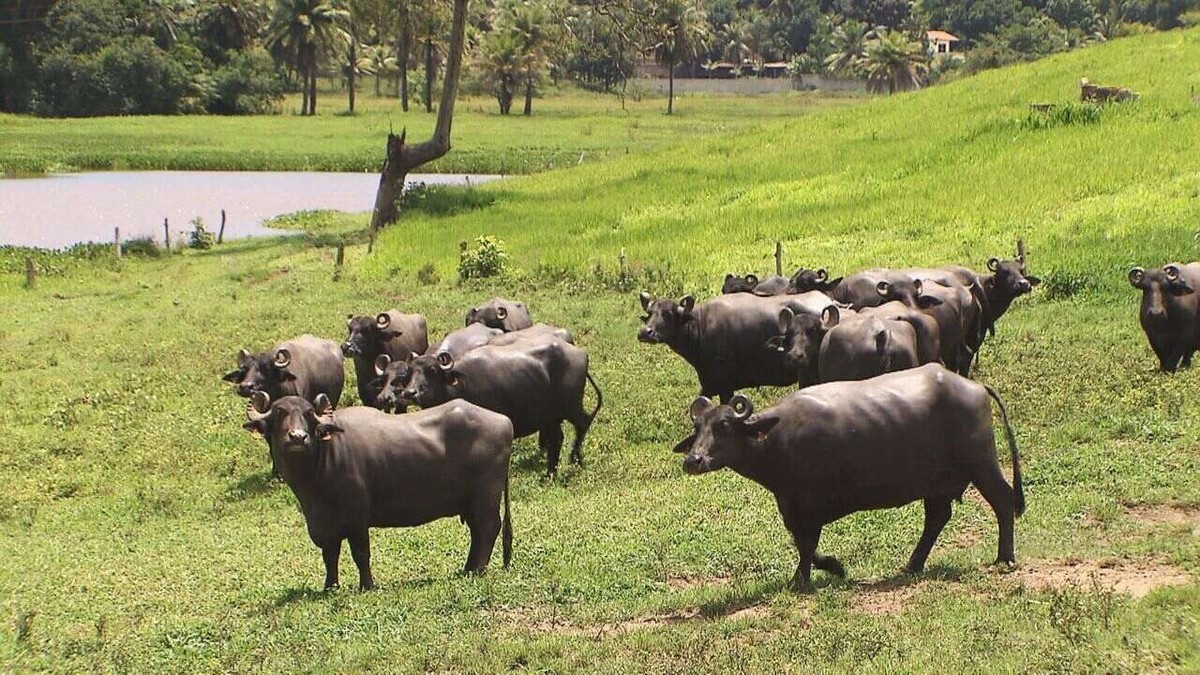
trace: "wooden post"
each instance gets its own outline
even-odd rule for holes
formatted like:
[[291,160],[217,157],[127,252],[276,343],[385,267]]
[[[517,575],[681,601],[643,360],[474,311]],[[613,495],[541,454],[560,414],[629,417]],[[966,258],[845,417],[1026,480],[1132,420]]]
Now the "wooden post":
[[223,243],[223,236],[225,228],[226,222],[226,213],[225,209],[221,209],[221,220],[218,234],[217,239],[217,244]]
[[333,278],[334,282],[340,280],[344,259],[344,244],[340,242],[337,246],[335,261],[335,268]]
[[373,228],[369,236],[368,245],[367,251],[368,255],[372,253],[376,238],[377,230]]
[[1023,239],[1017,239],[1017,259],[1023,263],[1025,260],[1025,247]]
[[169,235],[169,222],[168,218],[164,218],[164,224],[163,222],[164,232],[164,243],[166,252],[169,254],[171,250],[171,245]]
[[777,240],[775,247],[775,251],[774,255],[775,259],[776,273],[777,276],[782,276],[782,249],[781,242]]
[[25,260],[25,287],[31,289],[35,287],[36,283],[36,267],[32,258],[27,256]]
[[122,256],[121,252],[120,239],[120,232],[119,227],[115,227],[114,230],[115,257],[119,260]]

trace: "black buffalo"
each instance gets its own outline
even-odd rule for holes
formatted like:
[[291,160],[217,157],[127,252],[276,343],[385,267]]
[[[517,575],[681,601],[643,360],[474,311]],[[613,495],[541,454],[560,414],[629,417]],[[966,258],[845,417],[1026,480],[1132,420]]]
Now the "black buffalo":
[[819,291],[829,294],[840,284],[843,278],[830,279],[827,270],[823,268],[815,269],[799,268],[789,280],[789,293],[800,293],[814,291]]
[[771,276],[760,280],[755,274],[748,274],[743,277],[738,277],[727,273],[722,288],[722,294],[743,293],[750,293],[760,296],[768,296],[781,295],[789,293],[789,279],[779,276]]
[[884,316],[861,314],[831,306],[819,317],[804,314],[796,315],[788,307],[780,311],[779,326],[780,335],[770,341],[768,345],[786,352],[799,372],[808,372],[816,364],[815,382],[867,379],[885,373],[914,367],[920,364],[917,332],[909,322]]
[[378,388],[375,384],[375,363],[382,354],[388,356],[390,361],[407,361],[415,353],[424,353],[428,347],[428,332],[425,318],[419,314],[403,314],[394,309],[374,316],[350,316],[347,320],[348,339],[341,347],[344,355],[353,358],[360,400],[363,405],[377,407]]
[[[804,313],[819,317],[825,308],[835,304],[830,298],[819,292],[780,296],[760,297],[748,294],[723,295],[698,305],[690,294],[677,302],[670,299],[655,299],[643,291],[640,295],[641,305],[646,314],[637,338],[644,343],[665,344],[687,361],[697,371],[701,396],[718,396],[727,401],[738,388],[766,385],[786,386],[797,383],[797,373],[782,352],[764,347],[776,333],[780,311],[787,306],[796,314]],[[812,383],[801,380],[800,385]]]
[[1142,301],[1139,316],[1141,325],[1164,373],[1173,372],[1180,367],[1190,367],[1195,350],[1200,349],[1200,295],[1196,292],[1200,284],[1200,263],[1170,263],[1159,269],[1144,270],[1138,266],[1130,270],[1128,277],[1131,284],[1142,291]]
[[[602,404],[600,390],[588,371],[588,355],[583,350],[552,335],[543,335],[513,341],[503,345],[486,345],[467,352],[456,360],[448,354],[424,355],[413,360],[402,398],[427,408],[453,399],[461,398],[507,416],[512,421],[517,438],[539,433],[539,445],[547,455],[548,474],[557,473],[563,438],[561,423],[565,420],[574,426],[575,436],[570,458],[573,463],[581,463],[584,438]],[[585,381],[590,382],[597,396],[596,408],[589,414],[583,407]]]
[[[265,436],[281,475],[299,501],[312,542],[321,549],[325,567],[325,589],[338,586],[338,564],[342,542],[348,539],[362,590],[375,587],[370,566],[369,527],[412,527],[445,517],[459,516],[470,530],[471,542],[464,572],[482,574],[490,561],[497,535],[503,530],[503,561],[506,569],[511,559],[512,531],[509,511],[508,478],[513,430],[508,418],[461,400],[412,414],[395,417],[369,407],[354,407],[333,411],[323,395],[314,404],[298,397],[285,397],[272,403],[266,393],[258,392],[247,409],[247,429]],[[503,522],[500,516],[500,501],[503,496]]]
[[523,303],[502,298],[496,297],[490,299],[482,305],[469,309],[466,314],[465,325],[469,325],[473,323],[481,323],[491,328],[499,329],[508,332],[515,331],[531,327],[533,323],[527,308]]
[[270,350],[255,355],[242,348],[237,357],[237,368],[224,375],[223,380],[237,383],[237,393],[246,398],[256,392],[261,391],[276,399],[286,396],[298,396],[312,402],[322,393],[336,406],[343,390],[345,376],[341,351],[335,342],[306,334],[277,344]]
[[[797,590],[810,591],[812,566],[844,577],[844,567],[836,558],[816,552],[823,527],[846,515],[863,510],[898,507],[917,500],[924,500],[925,522],[922,535],[905,568],[909,572],[920,572],[934,543],[951,516],[951,505],[973,483],[995,513],[999,529],[997,562],[1014,563],[1013,518],[1022,514],[1025,506],[1017,446],[1003,405],[994,390],[933,364],[861,381],[823,384],[786,396],[776,405],[755,415],[750,401],[738,395],[729,405],[715,406],[703,396],[691,405],[694,433],[676,446],[675,451],[685,453],[684,470],[695,475],[727,467],[769,489],[800,554],[792,584]],[[1013,485],[1009,486],[997,460],[989,398],[995,400],[1001,412],[1013,464]]]

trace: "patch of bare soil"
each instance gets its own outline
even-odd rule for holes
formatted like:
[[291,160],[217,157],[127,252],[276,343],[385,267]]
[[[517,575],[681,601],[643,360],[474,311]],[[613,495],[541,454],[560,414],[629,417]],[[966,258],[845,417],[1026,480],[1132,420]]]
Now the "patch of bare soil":
[[1174,527],[1189,527],[1193,536],[1200,536],[1200,508],[1196,507],[1154,504],[1140,504],[1125,507],[1125,511],[1128,516],[1140,522],[1152,525],[1166,525]]
[[764,617],[769,614],[769,608],[762,604],[734,605],[714,615],[695,608],[688,608],[618,621],[587,625],[577,625],[565,617],[533,618],[520,609],[501,613],[501,617],[508,622],[525,628],[534,632],[598,638],[695,621],[710,620],[722,617],[734,620],[746,620]]
[[1189,584],[1193,580],[1190,574],[1178,568],[1149,561],[1106,560],[1102,561],[1070,560],[1060,561],[1040,561],[1029,563],[1007,574],[1006,577],[1031,589],[1042,590],[1075,587],[1087,588],[1098,587],[1139,598],[1159,588]]
[[924,591],[928,582],[900,583],[889,580],[882,582],[860,584],[858,589],[852,601],[852,606],[858,611],[875,616],[884,616],[896,614],[904,611],[912,602],[915,597]]

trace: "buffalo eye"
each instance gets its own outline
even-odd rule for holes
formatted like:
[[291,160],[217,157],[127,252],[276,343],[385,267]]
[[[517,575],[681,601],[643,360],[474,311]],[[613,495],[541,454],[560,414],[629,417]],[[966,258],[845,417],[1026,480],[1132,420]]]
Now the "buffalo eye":
[[641,317],[641,321],[643,322],[647,322],[651,319],[651,315],[646,315]]
[[732,427],[728,419],[722,419],[717,423],[716,427],[719,433],[723,435],[727,435],[732,432]]

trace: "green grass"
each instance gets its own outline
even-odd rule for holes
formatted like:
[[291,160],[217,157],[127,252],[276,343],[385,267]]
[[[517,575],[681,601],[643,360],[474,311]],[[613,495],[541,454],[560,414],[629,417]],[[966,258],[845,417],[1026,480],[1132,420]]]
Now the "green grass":
[[[116,170],[252,170],[379,171],[387,130],[407,128],[410,139],[424,140],[432,131],[436,117],[416,107],[404,114],[395,100],[360,95],[355,116],[345,114],[346,100],[341,92],[327,92],[318,98],[320,115],[307,119],[291,114],[243,117],[196,116],[47,119],[0,114],[0,173],[34,173],[91,169]],[[499,116],[494,100],[469,96],[459,100],[453,125],[453,150],[422,170],[430,172],[510,174],[537,172],[657,148],[694,134],[719,136],[775,120],[795,118],[816,110],[855,101],[854,96],[798,92],[750,97],[699,95],[682,97],[673,116],[664,116],[665,99],[651,96],[640,101],[627,100],[624,111],[618,98],[569,89],[535,101],[533,116]],[[298,110],[299,100],[289,99],[284,109]]]
[[[1200,30],[1127,39],[917,93],[599,164],[473,188],[496,199],[462,198],[472,208],[412,212],[377,240],[374,254],[351,245],[342,281],[333,283],[333,249],[312,244],[354,229],[366,216],[297,218],[313,237],[249,241],[163,260],[43,260],[49,269],[32,291],[21,288],[17,251],[0,278],[0,476],[0,661],[9,670],[199,671],[300,670],[613,672],[1195,672],[1200,669],[1200,542],[1190,524],[1147,521],[1128,510],[1135,503],[1200,507],[1200,370],[1160,375],[1137,324],[1138,295],[1124,282],[1124,265],[1196,259],[1200,211],[1200,108],[1189,103]],[[854,515],[826,528],[821,548],[841,558],[853,577],[845,583],[817,574],[817,594],[797,597],[784,589],[796,559],[767,492],[729,472],[687,478],[669,448],[689,431],[685,410],[696,389],[695,374],[668,349],[637,344],[637,287],[712,295],[727,269],[766,271],[774,239],[784,239],[787,264],[820,263],[840,273],[871,264],[969,263],[1004,253],[1023,235],[1044,288],[1017,303],[985,347],[978,375],[1005,398],[1022,450],[1029,510],[1017,525],[1018,570],[1009,575],[985,566],[995,555],[995,523],[971,494],[960,504],[920,578],[897,575],[920,531],[920,506]],[[514,461],[515,566],[475,580],[455,576],[466,554],[466,531],[455,521],[373,535],[377,593],[320,592],[321,564],[289,491],[269,478],[265,446],[240,429],[242,404],[219,379],[238,349],[307,331],[338,338],[345,314],[394,306],[425,313],[435,334],[457,327],[464,307],[494,293],[524,299],[537,319],[571,327],[589,353],[606,402],[584,449],[588,464],[547,482],[533,441],[520,441]],[[1134,599],[1087,582],[1058,590],[1027,589],[1013,579],[1067,559],[1186,571],[1193,582]],[[1029,128],[1027,102],[1071,101],[1081,75],[1138,89],[1142,103],[1103,111],[1098,122]],[[459,240],[484,233],[504,239],[517,271],[508,279],[463,287],[452,284]],[[415,271],[431,260],[447,282],[422,287]],[[784,390],[752,392],[761,408]],[[627,278],[615,269],[624,248]]]

